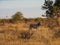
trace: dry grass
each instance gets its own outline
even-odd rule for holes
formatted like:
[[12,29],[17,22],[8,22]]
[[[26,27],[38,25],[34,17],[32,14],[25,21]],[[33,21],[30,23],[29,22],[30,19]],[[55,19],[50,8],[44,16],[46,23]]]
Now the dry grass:
[[[0,45],[60,45],[59,41],[60,43],[60,36],[59,38],[60,35],[60,30],[59,32],[60,28],[59,26],[59,28],[57,27],[53,29],[49,29],[48,27],[41,26],[37,29],[32,29],[32,31],[29,31],[29,27],[28,29],[29,25],[28,24],[22,23],[21,24],[19,23],[17,24],[7,24],[3,26],[0,26]],[[58,38],[55,37],[56,35]],[[59,36],[57,36],[57,35],[58,35]]]

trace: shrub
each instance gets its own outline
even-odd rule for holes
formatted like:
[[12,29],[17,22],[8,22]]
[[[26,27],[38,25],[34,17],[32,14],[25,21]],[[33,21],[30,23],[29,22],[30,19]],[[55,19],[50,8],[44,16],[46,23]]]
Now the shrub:
[[55,31],[54,37],[56,38],[60,38],[60,31],[59,29],[56,33]]
[[17,21],[18,20],[24,19],[23,18],[23,14],[20,12],[15,13],[12,17],[12,19]]
[[21,38],[24,39],[30,39],[33,33],[28,31],[29,32],[26,31],[24,31],[19,34],[21,34]]

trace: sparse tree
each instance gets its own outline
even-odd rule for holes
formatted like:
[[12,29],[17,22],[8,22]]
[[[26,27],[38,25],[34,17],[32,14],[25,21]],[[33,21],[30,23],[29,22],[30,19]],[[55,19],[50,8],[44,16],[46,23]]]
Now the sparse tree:
[[20,12],[18,12],[16,13],[12,16],[13,21],[14,20],[19,20],[23,19],[23,14]]
[[[44,7],[43,8],[48,10],[46,10],[46,17],[50,18],[56,21],[55,22],[52,22],[52,24],[55,23],[54,25],[56,24],[56,25],[58,25],[58,21],[57,20],[58,20],[58,15],[60,13],[60,0],[56,0],[55,3],[53,4],[53,1],[50,0],[45,0]],[[49,26],[50,26],[50,23],[51,21],[49,22]],[[53,4],[53,5],[52,4]],[[48,19],[47,20],[48,20]],[[56,23],[55,22],[56,22]],[[52,27],[52,26],[51,27]],[[53,27],[54,27],[54,26]]]
[[56,15],[57,17],[60,12],[60,0],[55,0],[55,3],[53,5],[53,1],[49,0],[45,0],[44,5],[42,8],[44,9],[48,9],[46,11],[46,16],[49,17],[54,17]]
[[46,11],[46,17],[51,17],[52,13],[53,3],[53,1],[49,0],[45,0],[44,5],[42,8],[44,9],[48,9]]

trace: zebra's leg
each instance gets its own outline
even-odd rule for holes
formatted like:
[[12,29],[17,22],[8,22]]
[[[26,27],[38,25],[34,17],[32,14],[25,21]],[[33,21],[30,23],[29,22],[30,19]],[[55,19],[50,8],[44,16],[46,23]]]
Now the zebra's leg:
[[32,30],[32,26],[31,27],[30,25],[29,30]]

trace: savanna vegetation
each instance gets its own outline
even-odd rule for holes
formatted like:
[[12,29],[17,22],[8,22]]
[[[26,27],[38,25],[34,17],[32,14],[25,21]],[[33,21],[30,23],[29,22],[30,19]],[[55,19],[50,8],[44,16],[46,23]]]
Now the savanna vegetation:
[[[46,18],[36,17],[38,18],[26,18],[24,17],[22,12],[17,12],[9,19],[0,19],[0,45],[60,45],[60,0],[56,0],[54,5],[51,4],[54,2],[50,1],[49,5],[47,2],[49,2],[45,0],[44,6],[41,8],[46,9],[47,9],[46,12]],[[32,29],[31,31],[29,28],[30,24],[36,24],[38,22],[42,23],[41,24],[37,29],[33,28]]]

